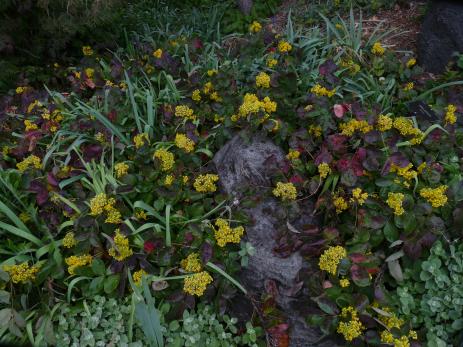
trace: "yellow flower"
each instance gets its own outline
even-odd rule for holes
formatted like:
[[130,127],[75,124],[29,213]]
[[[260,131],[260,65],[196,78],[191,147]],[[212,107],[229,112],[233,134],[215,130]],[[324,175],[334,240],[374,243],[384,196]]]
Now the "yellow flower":
[[25,223],[27,223],[30,219],[30,217],[28,213],[26,212],[21,212],[19,216],[20,220]]
[[125,91],[127,88],[128,87],[126,82],[124,81],[123,81],[119,83],[119,88],[123,91]]
[[128,173],[129,165],[123,162],[119,163],[118,162],[115,166],[116,177],[119,178],[123,177],[124,176]]
[[278,64],[278,60],[274,59],[275,58],[271,58],[267,60],[266,65],[270,68],[272,68]]
[[121,213],[116,209],[111,206],[111,208],[107,209],[107,217],[105,221],[105,223],[114,224],[120,224],[122,221],[121,217]]
[[379,56],[383,55],[385,51],[385,49],[381,44],[380,42],[375,42],[371,50],[371,54],[372,53]]
[[392,128],[393,123],[392,119],[389,116],[383,115],[382,114],[378,116],[377,123],[377,129],[382,132],[389,130]]
[[187,293],[191,295],[202,296],[206,289],[208,284],[212,283],[213,279],[207,271],[203,271],[190,276],[189,276],[184,279],[184,286],[183,290]]
[[244,232],[244,228],[242,226],[231,228],[228,222],[224,219],[218,218],[215,223],[217,229],[213,227],[214,231],[214,235],[218,245],[223,248],[227,243],[239,243]]
[[256,95],[248,93],[244,95],[244,99],[242,104],[239,108],[239,112],[240,116],[246,116],[260,111],[262,106],[261,103]]
[[67,248],[71,248],[75,246],[77,243],[77,241],[73,232],[68,232],[63,239],[62,242],[63,247]]
[[390,316],[380,316],[379,319],[388,329],[392,329],[395,328],[400,329],[403,325],[404,324],[404,320],[397,317],[397,316],[390,308],[386,307],[385,306],[382,310],[390,314]]
[[359,131],[363,133],[368,133],[368,132],[373,130],[373,128],[366,120],[362,120],[352,119],[349,122],[345,123],[341,123],[339,126],[340,129],[342,134],[347,136],[351,136],[357,131]]
[[412,67],[416,64],[416,59],[414,58],[410,58],[406,63],[407,68],[411,68]]
[[256,83],[256,87],[269,88],[270,86],[270,77],[267,73],[263,72],[260,72],[256,77],[255,81]]
[[170,171],[175,163],[174,154],[165,149],[162,148],[157,150],[154,153],[153,158],[158,159],[161,163],[161,170],[164,171]]
[[417,332],[413,330],[410,330],[409,333],[409,337],[415,340],[419,339],[418,338]]
[[350,283],[351,282],[347,279],[341,279],[339,282],[341,287],[344,288],[349,287]]
[[192,109],[185,105],[180,105],[175,107],[175,115],[178,117],[180,117],[194,121],[196,118],[196,116],[192,113],[194,112]]
[[155,58],[160,59],[162,57],[163,51],[163,50],[159,48],[152,53],[152,54]]
[[316,138],[321,137],[322,133],[322,129],[321,126],[315,125],[310,125],[308,129],[308,133]]
[[111,247],[108,252],[110,256],[111,256],[116,259],[116,260],[121,261],[129,257],[133,254],[133,252],[129,245],[129,241],[127,237],[122,234],[118,228],[115,232],[116,234],[114,238],[114,247]]
[[137,211],[136,211],[134,215],[136,219],[141,220],[145,220],[147,219],[147,215],[145,211],[141,210]]
[[217,91],[215,91],[210,94],[210,99],[214,101],[218,102],[222,101],[222,99],[219,95]]
[[249,29],[249,31],[253,33],[257,33],[257,32],[261,31],[262,27],[262,26],[259,22],[255,21],[253,21],[250,26]]
[[87,255],[76,256],[74,255],[69,257],[65,259],[65,262],[68,266],[68,270],[69,274],[73,275],[75,274],[75,270],[76,268],[88,265],[92,263],[93,258],[91,255],[87,254]]
[[185,134],[177,133],[175,139],[175,145],[179,148],[183,149],[185,152],[189,153],[193,151],[194,149],[195,144],[193,140],[189,139]]
[[286,156],[287,159],[293,161],[299,158],[300,156],[300,152],[297,150],[290,149],[288,154]]
[[455,105],[451,104],[450,104],[446,107],[445,122],[447,124],[453,124],[455,123],[457,119],[455,113],[457,109]]
[[342,197],[337,195],[333,195],[333,205],[334,205],[336,209],[336,213],[339,214],[343,212],[344,210],[348,209],[348,204],[346,200]]
[[355,63],[352,59],[348,60],[341,60],[341,66],[348,69],[350,73],[354,75],[359,72],[361,68],[359,64]]
[[215,184],[219,179],[219,176],[214,174],[206,174],[204,175],[200,175],[196,178],[194,183],[193,185],[196,191],[200,193],[216,192],[217,188]]
[[360,188],[356,188],[352,190],[352,194],[353,198],[352,197],[353,202],[357,202],[360,206],[364,204],[369,195],[367,192],[362,192],[362,189]]
[[442,185],[434,189],[430,188],[422,188],[420,191],[420,196],[426,199],[432,206],[432,207],[437,208],[445,205],[446,204],[448,199],[445,193],[448,187],[446,185]]
[[193,101],[197,102],[201,101],[201,93],[199,89],[195,89],[192,93],[192,97],[191,97]]
[[4,145],[6,146],[3,146],[1,152],[4,157],[8,156],[9,152],[10,154],[10,149],[8,145]]
[[94,69],[92,68],[86,68],[85,71],[85,73],[88,79],[92,79],[94,76]]
[[141,269],[133,273],[133,279],[134,283],[136,286],[140,286],[142,283],[142,278],[147,275],[147,272],[145,270]]
[[401,135],[406,136],[414,136],[417,138],[415,139],[420,139],[424,136],[420,129],[414,127],[412,120],[403,117],[399,117],[393,120],[393,127],[399,131]]
[[137,149],[145,145],[145,141],[148,142],[149,142],[148,134],[146,133],[142,133],[135,135],[133,140],[135,145],[135,146]]
[[210,78],[211,77],[217,74],[218,72],[219,71],[215,69],[211,69],[207,71],[207,74]]
[[407,181],[409,181],[417,177],[417,172],[413,170],[411,170],[413,166],[410,162],[407,166],[403,167],[402,168],[394,164],[392,164],[390,168],[390,172],[397,172],[398,175],[402,177]]
[[94,136],[97,141],[101,143],[104,143],[105,141],[105,135],[103,133],[99,132],[97,132]]
[[20,86],[16,88],[16,94],[21,94],[25,92],[27,88],[28,87],[22,87]]
[[290,182],[286,183],[281,182],[277,182],[276,188],[274,188],[273,193],[274,196],[279,197],[284,201],[293,200],[295,200],[297,196],[297,192],[296,188],[293,183]]
[[168,187],[172,185],[174,181],[174,179],[175,179],[173,175],[166,175],[165,179],[164,180],[164,185]]
[[213,82],[209,82],[205,83],[205,84],[203,88],[203,93],[207,95],[211,93],[213,91],[214,87],[212,83]]
[[26,131],[28,131],[37,130],[38,128],[37,124],[34,123],[29,120],[24,120],[25,130]]
[[420,164],[417,168],[417,173],[420,174],[423,172],[427,165],[426,162],[424,162]]
[[107,197],[105,193],[101,193],[99,194],[98,194],[90,200],[90,208],[91,210],[90,215],[95,216],[102,214],[104,211],[104,209],[107,204]]
[[191,253],[184,259],[180,262],[181,267],[186,271],[189,272],[200,272],[202,269],[202,265],[200,260],[199,259],[199,254],[197,253]]
[[312,87],[310,91],[314,94],[318,96],[326,96],[330,98],[331,97],[335,95],[336,89],[334,89],[330,90],[325,87],[323,87],[319,84],[316,84],[316,85]]
[[37,169],[40,169],[42,165],[41,160],[40,158],[34,155],[30,155],[22,161],[16,165],[19,171],[22,172],[26,171],[29,167],[33,167]]
[[346,322],[343,321],[338,324],[337,332],[343,335],[346,341],[351,341],[356,338],[361,336],[363,330],[365,329],[358,317],[357,311],[351,306],[342,308],[341,317],[346,318],[350,315],[350,321]]
[[18,265],[5,265],[2,267],[4,271],[8,273],[12,282],[16,284],[19,283],[24,283],[35,280],[36,275],[39,270],[39,267],[34,265],[35,266],[30,267],[27,262],[25,262]]
[[292,49],[292,45],[286,41],[282,40],[278,42],[278,48],[279,52],[284,53],[290,52]]
[[408,82],[404,88],[404,91],[408,91],[413,90],[414,86],[414,83],[412,82]]
[[276,112],[277,107],[277,103],[273,101],[267,96],[262,100],[261,105],[264,108],[265,112],[269,113]]
[[341,246],[332,246],[325,250],[324,253],[320,256],[319,263],[319,267],[321,270],[326,271],[331,274],[336,275],[338,265],[341,260],[347,256],[346,249]]
[[82,51],[85,56],[90,56],[94,54],[93,49],[89,46],[83,46],[82,49]]
[[403,201],[405,196],[401,193],[395,193],[389,192],[388,194],[387,203],[390,208],[394,209],[394,214],[398,216],[402,215],[405,212],[402,206]]
[[324,163],[319,164],[318,167],[318,171],[321,179],[323,179],[327,177],[331,172],[331,168],[330,168],[329,164],[322,162]]
[[381,342],[383,342],[389,344],[393,344],[394,342],[394,337],[391,332],[387,331],[389,330],[385,330],[383,331],[382,331],[380,336],[381,338]]

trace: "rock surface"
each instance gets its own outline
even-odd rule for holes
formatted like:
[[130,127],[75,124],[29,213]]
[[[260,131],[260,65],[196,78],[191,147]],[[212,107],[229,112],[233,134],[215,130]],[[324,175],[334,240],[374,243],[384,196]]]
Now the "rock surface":
[[[272,198],[268,188],[259,190],[260,203],[246,210],[254,223],[246,228],[246,238],[254,247],[256,251],[255,255],[249,258],[249,266],[241,271],[240,279],[244,286],[258,298],[264,291],[265,282],[272,279],[277,284],[278,290],[277,303],[286,316],[290,327],[290,346],[295,347],[322,346],[318,341],[321,335],[318,329],[309,327],[305,322],[306,314],[305,309],[314,305],[304,296],[291,293],[291,288],[295,288],[300,281],[298,277],[299,271],[304,267],[309,266],[298,252],[292,254],[285,258],[278,257],[273,251],[277,244],[275,239],[281,226],[286,224],[285,213],[279,202]],[[235,196],[239,202],[240,193],[253,186],[270,187],[270,178],[285,165],[285,153],[271,141],[260,135],[255,135],[247,140],[244,134],[240,133],[227,143],[215,156],[213,160],[218,172],[223,190],[227,193]],[[331,341],[325,346],[335,346]]]
[[418,47],[418,55],[420,64],[429,72],[438,73],[443,72],[448,62],[452,59],[452,55],[456,52],[463,53],[463,2],[459,1],[438,1],[434,0],[428,10],[424,20],[419,38]]

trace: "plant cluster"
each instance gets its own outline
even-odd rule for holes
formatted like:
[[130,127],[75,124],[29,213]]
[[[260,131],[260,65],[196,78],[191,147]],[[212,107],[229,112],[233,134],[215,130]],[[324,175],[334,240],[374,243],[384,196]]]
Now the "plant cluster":
[[[165,317],[193,308],[197,302],[212,302],[223,312],[237,290],[246,291],[232,276],[254,251],[240,239],[246,234],[246,219],[239,209],[252,200],[244,198],[241,206],[219,192],[220,179],[211,163],[212,155],[235,133],[264,132],[288,152],[285,163],[269,187],[258,187],[287,207],[285,218],[295,220],[305,209],[304,200],[314,199],[314,213],[321,225],[307,225],[301,230],[283,224],[275,251],[283,257],[295,252],[317,259],[318,267],[301,277],[317,308],[307,320],[327,334],[336,334],[348,343],[405,346],[429,339],[424,326],[407,319],[393,294],[402,288],[408,269],[425,255],[436,239],[454,239],[461,226],[460,208],[463,195],[461,165],[463,133],[460,124],[461,71],[453,71],[433,80],[425,80],[413,55],[394,52],[381,42],[396,33],[378,28],[365,38],[361,20],[352,13],[349,18],[323,18],[325,30],[300,28],[289,18],[285,34],[277,34],[258,21],[250,23],[248,35],[222,46],[185,33],[174,36],[157,30],[136,36],[132,44],[114,55],[100,54],[93,46],[82,46],[82,64],[56,71],[69,82],[68,92],[39,91],[26,84],[18,86],[13,97],[6,100],[1,131],[0,228],[3,235],[0,280],[7,324],[0,321],[2,334],[34,342],[45,323],[38,317],[49,316],[50,308],[65,301],[83,300],[96,295],[126,296],[132,291],[136,314],[146,338],[155,346],[162,345],[160,321],[152,296],[171,305]],[[194,343],[215,337],[232,343],[257,344],[251,328],[235,337],[232,320],[217,322],[206,307],[184,315],[182,328],[175,323],[163,332],[175,343]],[[186,321],[193,319],[200,328],[192,332]],[[270,324],[281,324],[280,318],[270,317]]]

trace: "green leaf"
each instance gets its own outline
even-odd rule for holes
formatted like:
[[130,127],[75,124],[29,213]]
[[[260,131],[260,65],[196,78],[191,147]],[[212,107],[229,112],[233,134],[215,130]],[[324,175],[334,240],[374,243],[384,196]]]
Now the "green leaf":
[[120,279],[120,275],[118,274],[114,274],[107,277],[104,282],[104,292],[107,294],[109,294],[114,291],[117,287],[119,283]]
[[0,290],[0,303],[9,304],[10,300],[10,293],[4,290]]
[[106,270],[106,268],[104,262],[100,259],[97,258],[93,260],[91,266],[92,270],[95,275],[99,275],[101,276],[105,274]]
[[399,236],[398,231],[394,224],[389,221],[388,221],[385,226],[384,225],[383,232],[385,237],[389,242],[393,242],[397,240]]
[[313,299],[318,305],[321,310],[326,313],[330,315],[335,315],[339,314],[339,310],[335,303],[330,300],[326,298],[320,297],[315,297],[317,298],[313,298]]

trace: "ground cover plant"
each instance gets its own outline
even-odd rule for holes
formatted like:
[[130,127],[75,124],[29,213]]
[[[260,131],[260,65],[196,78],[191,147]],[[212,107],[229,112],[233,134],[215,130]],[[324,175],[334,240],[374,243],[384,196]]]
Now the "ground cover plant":
[[[286,164],[268,187],[259,187],[285,207],[287,216],[293,219],[306,199],[315,200],[314,214],[322,221],[297,232],[282,224],[276,251],[282,258],[296,251],[318,264],[302,277],[316,309],[306,320],[326,335],[339,338],[345,345],[440,345],[461,343],[459,314],[448,301],[459,301],[461,250],[456,245],[461,225],[460,213],[463,190],[460,169],[462,130],[460,122],[462,71],[457,67],[434,79],[426,78],[411,52],[398,53],[381,43],[400,33],[378,29],[364,36],[361,17],[351,16],[319,16],[323,26],[310,28],[297,25],[289,14],[285,31],[277,33],[264,20],[251,22],[247,33],[220,39],[221,35],[209,30],[212,41],[203,40],[195,31],[171,32],[168,27],[152,28],[132,36],[125,48],[109,53],[88,45],[82,46],[80,63],[71,67],[57,67],[54,73],[66,83],[66,90],[37,89],[23,83],[2,100],[0,178],[0,228],[2,235],[0,282],[0,335],[2,340],[43,345],[103,344],[168,346],[203,345],[206,339],[215,345],[265,345],[273,328],[285,320],[284,312],[276,317],[257,305],[251,321],[235,325],[235,320],[221,314],[229,310],[233,296],[248,292],[235,278],[254,251],[243,239],[250,221],[230,197],[220,193],[220,179],[210,159],[238,131],[248,136],[261,131],[287,152]],[[119,324],[124,327],[124,334],[115,335],[105,328]],[[452,281],[451,295],[442,289]],[[65,323],[76,320],[82,330]],[[193,335],[187,321],[198,326]],[[253,202],[251,191],[244,206]]]

